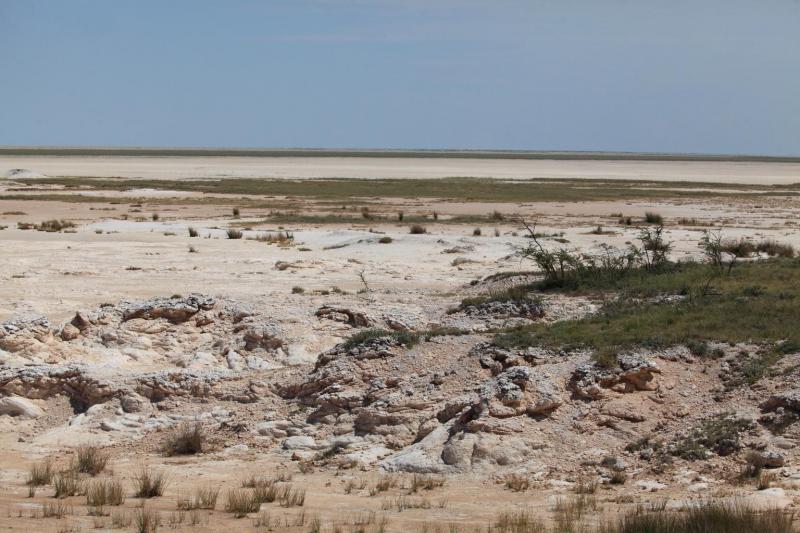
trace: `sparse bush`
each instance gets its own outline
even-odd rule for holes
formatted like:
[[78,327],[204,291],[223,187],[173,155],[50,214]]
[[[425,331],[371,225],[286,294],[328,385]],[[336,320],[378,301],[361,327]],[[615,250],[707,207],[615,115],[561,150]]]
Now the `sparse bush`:
[[230,228],[226,230],[226,234],[228,239],[241,239],[243,236],[243,232],[240,230]]
[[382,236],[378,241],[379,243],[384,244],[388,244],[393,242],[393,240],[391,237],[387,236]]
[[189,227],[188,229],[188,233],[190,237],[194,238],[199,236],[199,233],[197,229],[193,227]]
[[505,221],[505,217],[500,211],[496,210],[495,209],[492,213],[490,218],[495,221]]
[[657,213],[649,211],[645,211],[645,222],[649,224],[653,224],[662,225],[664,221],[663,216]]
[[709,345],[707,341],[703,340],[691,339],[687,339],[685,345],[690,352],[694,355],[698,357],[706,357],[709,353]]
[[160,217],[158,213],[154,213],[151,215],[151,219],[154,221],[158,221]]
[[427,231],[425,227],[421,225],[417,224],[414,224],[410,226],[410,234],[423,234],[427,233]]
[[404,213],[403,211],[399,211],[397,214],[397,218],[399,222],[402,222],[404,219]]
[[166,438],[162,446],[162,450],[165,456],[184,455],[192,455],[202,452],[205,441],[205,435],[202,425],[198,422],[183,424],[170,434]]
[[98,448],[94,446],[82,446],[77,449],[76,454],[73,460],[73,467],[77,472],[84,473],[95,476],[102,472],[105,468],[108,461],[108,454],[102,451]]
[[477,227],[473,229],[472,235],[475,236],[481,236],[482,234],[482,229]]
[[142,467],[134,477],[135,488],[136,488],[135,496],[139,498],[150,498],[162,496],[167,484],[166,476],[160,472],[154,471],[146,467]]
[[741,448],[739,437],[740,433],[752,429],[753,425],[752,421],[743,418],[739,418],[730,413],[723,413],[709,418],[703,421],[686,435],[668,447],[671,454],[690,461],[706,459],[710,451],[722,456],[729,455]]
[[303,287],[297,286],[293,286],[291,290],[292,294],[302,294],[306,291],[305,290]]
[[232,210],[233,217],[238,218],[239,218],[240,214],[240,210],[238,207],[234,207]]

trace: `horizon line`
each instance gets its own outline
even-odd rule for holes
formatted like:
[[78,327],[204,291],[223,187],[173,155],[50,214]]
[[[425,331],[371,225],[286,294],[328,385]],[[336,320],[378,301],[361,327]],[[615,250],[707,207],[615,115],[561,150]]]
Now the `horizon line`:
[[172,147],[140,146],[27,145],[0,145],[0,156],[147,156],[180,157],[205,156],[218,157],[385,157],[410,158],[462,158],[485,159],[623,160],[658,161],[713,161],[752,162],[791,162],[800,163],[800,155],[778,155],[662,152],[653,151],[557,150],[418,148],[414,149],[367,148],[251,147],[203,147],[181,146]]

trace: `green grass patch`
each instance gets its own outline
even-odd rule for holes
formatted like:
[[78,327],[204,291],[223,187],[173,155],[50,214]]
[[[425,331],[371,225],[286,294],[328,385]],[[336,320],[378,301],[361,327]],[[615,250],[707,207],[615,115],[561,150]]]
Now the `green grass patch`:
[[[800,261],[796,259],[773,259],[743,264],[735,268],[730,275],[715,275],[719,270],[709,265],[692,263],[673,265],[665,271],[654,273],[638,270],[605,286],[598,284],[592,288],[616,290],[622,294],[620,298],[605,305],[599,314],[579,320],[558,322],[550,325],[533,324],[500,333],[494,338],[497,344],[506,347],[544,346],[574,348],[589,348],[598,351],[611,351],[639,345],[662,347],[694,341],[741,342],[800,342],[800,331],[796,326],[800,321]],[[685,295],[686,299],[677,303],[653,302],[649,297],[666,294]],[[714,276],[708,291],[701,291]],[[759,291],[750,290],[757,284]]]

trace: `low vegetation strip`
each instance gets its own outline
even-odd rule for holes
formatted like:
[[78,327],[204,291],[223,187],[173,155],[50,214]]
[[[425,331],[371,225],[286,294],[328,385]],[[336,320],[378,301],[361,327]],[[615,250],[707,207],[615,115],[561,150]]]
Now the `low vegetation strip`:
[[280,179],[234,178],[199,180],[179,180],[61,177],[15,179],[30,186],[57,185],[78,190],[115,191],[143,188],[224,194],[259,195],[330,199],[379,197],[388,198],[447,198],[453,200],[471,200],[516,202],[685,198],[755,195],[800,195],[800,186],[773,186],[737,185],[733,190],[730,184],[596,179],[547,179],[508,181],[485,178],[457,177],[434,179],[373,179],[333,178],[300,180]]
[[596,281],[584,288],[620,291],[620,296],[606,304],[598,314],[579,320],[559,322],[550,325],[534,324],[496,334],[495,343],[505,347],[549,346],[590,348],[598,351],[620,349],[641,345],[657,347],[684,343],[688,340],[728,342],[800,342],[800,334],[796,326],[800,321],[800,259],[771,259],[741,264],[727,275],[718,275],[719,269],[713,265],[692,263],[674,264],[655,273],[638,268],[622,278]]

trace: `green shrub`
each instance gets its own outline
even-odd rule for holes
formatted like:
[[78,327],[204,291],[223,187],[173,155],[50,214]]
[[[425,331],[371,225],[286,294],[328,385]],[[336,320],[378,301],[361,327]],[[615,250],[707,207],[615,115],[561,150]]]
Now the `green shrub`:
[[663,216],[657,213],[649,211],[645,211],[645,223],[652,224],[663,225],[664,219],[663,221]]

